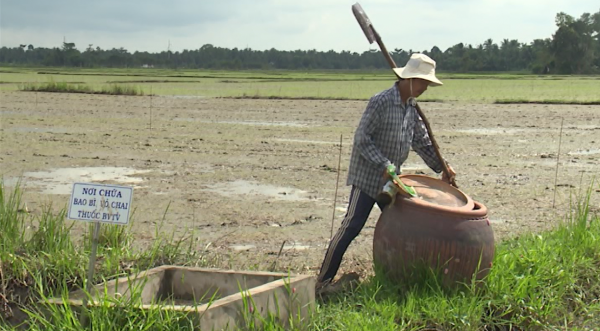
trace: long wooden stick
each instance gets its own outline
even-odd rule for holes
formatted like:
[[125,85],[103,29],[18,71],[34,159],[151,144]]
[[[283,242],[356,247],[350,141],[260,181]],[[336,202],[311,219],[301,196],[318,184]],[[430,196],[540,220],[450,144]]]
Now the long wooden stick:
[[343,135],[340,135],[340,145],[338,162],[337,175],[336,186],[334,199],[334,203],[332,215],[330,239],[331,240],[333,236],[333,231],[335,215],[337,198],[339,182],[340,172],[341,157],[342,151],[342,139]]
[[152,86],[149,88],[151,88],[150,95],[150,130],[152,130],[152,107],[153,103],[152,100],[153,102],[152,96],[153,92],[152,94]]
[[458,188],[458,187],[455,181],[455,178],[450,176],[450,172],[449,171],[448,166],[445,160],[442,156],[438,145],[433,135],[431,127],[429,122],[420,108],[420,107],[417,103],[416,108],[419,115],[422,119],[427,129],[428,134],[434,148],[436,154],[442,164],[443,170],[447,177],[451,180],[450,184]]
[[396,65],[394,61],[389,54],[380,36],[372,25],[370,27],[373,32],[376,41],[380,48],[380,49],[385,56],[388,63],[391,67],[392,69],[396,67]]
[[553,208],[555,208],[555,202],[557,186],[557,179],[559,166],[560,152],[561,148],[562,134],[564,118],[561,118],[561,125],[559,137],[559,141],[557,157],[556,169],[554,183],[554,189],[553,204]]
[[282,253],[282,251],[287,240],[284,240],[281,246],[278,254],[276,258],[271,267],[271,270],[269,271],[273,272],[275,270],[277,263],[278,260]]

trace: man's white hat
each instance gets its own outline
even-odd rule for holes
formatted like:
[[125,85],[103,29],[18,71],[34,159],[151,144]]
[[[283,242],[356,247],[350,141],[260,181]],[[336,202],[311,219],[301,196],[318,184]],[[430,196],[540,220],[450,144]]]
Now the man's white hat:
[[418,53],[412,54],[405,67],[401,68],[393,68],[394,72],[400,77],[404,79],[414,78],[418,78],[430,81],[430,86],[439,86],[443,84],[435,75],[436,62],[432,59],[426,55]]

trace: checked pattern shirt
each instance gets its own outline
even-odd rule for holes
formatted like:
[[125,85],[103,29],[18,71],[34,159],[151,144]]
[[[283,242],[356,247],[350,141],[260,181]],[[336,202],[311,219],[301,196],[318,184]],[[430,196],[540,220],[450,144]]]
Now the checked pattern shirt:
[[381,190],[383,173],[386,167],[391,163],[401,170],[401,165],[406,161],[411,147],[424,161],[432,170],[439,174],[442,170],[442,164],[436,154],[426,129],[425,125],[416,110],[414,99],[409,99],[407,103],[402,104],[398,87],[395,83],[394,86],[377,94],[370,99],[355,133],[347,181],[347,185],[354,185],[374,199]]

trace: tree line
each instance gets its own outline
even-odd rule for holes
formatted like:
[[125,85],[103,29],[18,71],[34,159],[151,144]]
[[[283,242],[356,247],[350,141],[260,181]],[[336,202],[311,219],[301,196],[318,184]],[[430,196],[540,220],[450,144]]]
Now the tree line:
[[[123,48],[102,49],[91,44],[81,52],[74,43],[63,42],[62,47],[48,48],[37,48],[30,44],[22,44],[17,47],[0,47],[0,64],[16,66],[53,66],[94,68],[99,67],[139,67],[205,69],[281,69],[297,70],[324,69],[362,70],[385,69],[388,65],[383,59],[379,50],[371,50],[360,53],[345,51],[344,52],[307,50],[284,51],[273,49],[263,51],[259,50],[216,47],[208,43],[195,50],[184,50],[180,52],[163,51],[156,53],[134,51],[130,52]],[[584,13],[578,19],[563,12],[556,14],[555,21],[557,28],[551,38],[537,39],[530,43],[522,43],[514,39],[505,39],[497,43],[491,38],[476,46],[459,43],[443,51],[436,46],[420,52],[426,54],[436,60],[439,71],[452,72],[482,72],[525,71],[541,74],[546,73],[569,74],[600,74],[600,10],[595,14]],[[415,51],[396,48],[390,53],[397,64],[403,65]]]

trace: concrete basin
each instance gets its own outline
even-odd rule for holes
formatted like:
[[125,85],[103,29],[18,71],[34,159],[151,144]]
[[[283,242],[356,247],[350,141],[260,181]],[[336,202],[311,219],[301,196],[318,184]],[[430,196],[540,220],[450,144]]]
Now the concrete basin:
[[[185,312],[201,330],[230,330],[244,327],[251,323],[261,325],[261,319],[275,319],[284,326],[289,325],[289,321],[293,320],[294,324],[306,322],[314,309],[315,293],[315,277],[306,275],[294,275],[282,273],[222,270],[218,269],[184,267],[167,265],[151,269],[135,275],[120,278],[96,285],[92,289],[88,301],[89,306],[99,305],[103,298],[121,298],[117,302],[134,302],[139,309],[159,309]],[[68,304],[81,307],[86,294],[82,289],[69,294]],[[61,299],[52,299],[50,303],[61,304],[65,302]]]

